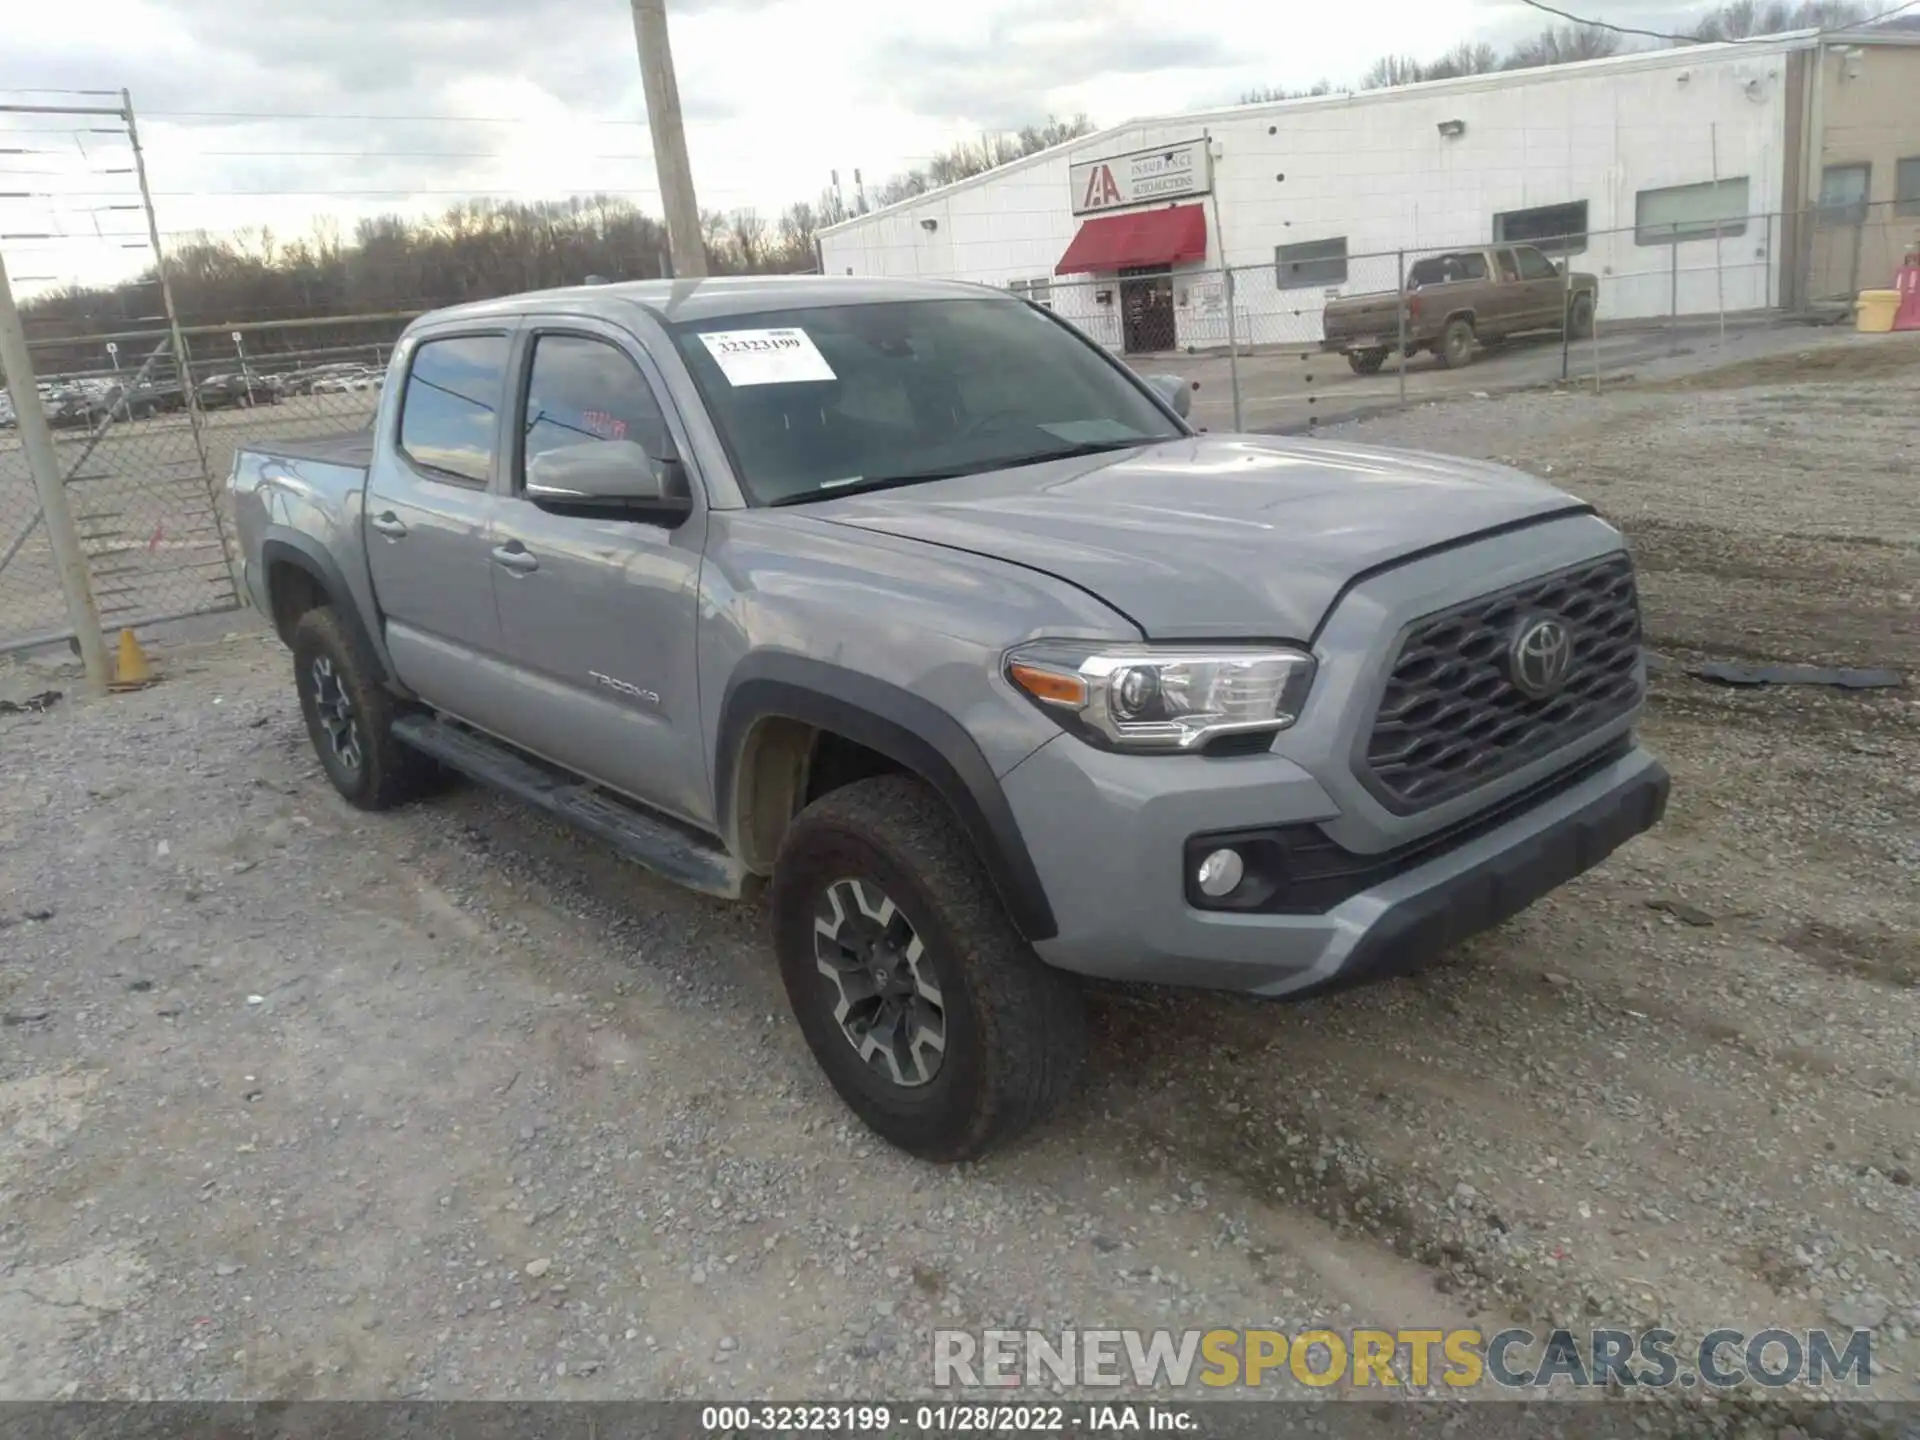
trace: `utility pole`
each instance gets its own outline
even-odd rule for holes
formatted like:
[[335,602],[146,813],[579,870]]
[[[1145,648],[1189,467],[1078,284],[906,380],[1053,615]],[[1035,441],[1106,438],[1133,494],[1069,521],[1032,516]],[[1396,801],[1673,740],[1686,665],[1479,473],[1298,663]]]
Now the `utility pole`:
[[630,0],[647,108],[649,129],[655,158],[675,279],[689,279],[707,276],[706,258],[668,35],[665,0]]
[[3,261],[0,256],[0,368],[4,369],[24,453],[34,482],[68,616],[84,664],[88,690],[103,694],[112,677],[86,566],[67,498],[53,437],[40,402],[30,351]]

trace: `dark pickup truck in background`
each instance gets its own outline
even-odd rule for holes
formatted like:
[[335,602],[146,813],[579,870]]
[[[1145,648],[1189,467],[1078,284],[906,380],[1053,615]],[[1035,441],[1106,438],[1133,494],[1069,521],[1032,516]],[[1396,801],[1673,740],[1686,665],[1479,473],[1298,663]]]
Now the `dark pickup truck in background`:
[[1597,306],[1598,278],[1578,271],[1571,275],[1534,246],[1493,246],[1451,250],[1420,258],[1409,268],[1403,295],[1388,291],[1338,298],[1325,306],[1322,350],[1344,354],[1356,374],[1376,374],[1391,354],[1403,348],[1408,358],[1429,350],[1442,366],[1457,367],[1470,363],[1477,345],[1498,342],[1523,333],[1564,330],[1575,340],[1590,336]]

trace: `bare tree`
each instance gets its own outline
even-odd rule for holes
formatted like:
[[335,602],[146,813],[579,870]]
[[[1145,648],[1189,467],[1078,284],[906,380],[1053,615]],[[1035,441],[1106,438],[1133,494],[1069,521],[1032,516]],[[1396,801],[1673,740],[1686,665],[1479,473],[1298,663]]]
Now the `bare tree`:
[[1593,27],[1565,26],[1549,26],[1532,39],[1516,45],[1503,62],[1502,68],[1509,70],[1553,66],[1607,57],[1619,53],[1623,47],[1622,37],[1614,32]]
[[1856,0],[1729,0],[1700,20],[1691,33],[1700,41],[1729,41],[1804,29],[1832,29],[1860,24],[1868,14],[1867,7]]
[[1382,89],[1418,83],[1427,78],[1423,64],[1411,56],[1389,55],[1376,60],[1362,77],[1360,83],[1362,89]]
[[750,273],[756,272],[762,268],[768,228],[766,223],[753,207],[734,210],[730,218],[730,238],[737,257],[745,270]]
[[1494,72],[1500,68],[1500,58],[1492,45],[1484,42],[1462,41],[1442,56],[1426,65],[1424,78],[1430,80],[1452,78]]
[[1284,87],[1260,87],[1244,92],[1240,98],[1240,104],[1261,104],[1324,96],[1334,93],[1334,88],[1330,80],[1321,79],[1305,89],[1292,89]]
[[808,202],[800,201],[789,205],[780,217],[778,232],[784,267],[790,270],[812,270],[816,265],[815,237],[821,223],[814,206]]

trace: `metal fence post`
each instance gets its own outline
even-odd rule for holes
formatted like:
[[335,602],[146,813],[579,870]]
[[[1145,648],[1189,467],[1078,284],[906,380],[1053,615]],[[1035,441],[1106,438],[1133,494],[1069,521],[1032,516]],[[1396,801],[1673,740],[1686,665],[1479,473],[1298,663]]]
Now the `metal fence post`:
[[1670,331],[1677,330],[1678,316],[1678,250],[1680,239],[1678,229],[1676,225],[1670,238],[1669,252],[1670,256],[1670,310],[1669,327]]
[[1233,268],[1223,265],[1225,295],[1228,325],[1228,348],[1234,429],[1236,433],[1243,431],[1243,398],[1237,359],[1237,303]]
[[1561,261],[1562,295],[1562,365],[1561,380],[1565,383],[1570,377],[1571,350],[1572,338],[1571,332],[1572,302],[1571,259],[1570,254]]
[[1407,350],[1407,280],[1406,253],[1403,249],[1397,252],[1398,289],[1397,302],[1397,345],[1398,407],[1404,411],[1407,404],[1406,388]]
[[95,599],[65,490],[51,430],[40,402],[31,355],[3,261],[0,256],[0,366],[4,368],[25,456],[34,482],[68,616],[85,668],[88,691],[103,694],[111,677]]

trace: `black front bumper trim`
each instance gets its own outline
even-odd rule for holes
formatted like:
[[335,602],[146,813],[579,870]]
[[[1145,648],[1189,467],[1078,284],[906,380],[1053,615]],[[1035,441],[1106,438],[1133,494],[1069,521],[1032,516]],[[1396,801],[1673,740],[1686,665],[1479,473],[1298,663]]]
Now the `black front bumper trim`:
[[1654,761],[1630,782],[1599,797],[1541,833],[1496,854],[1444,882],[1392,905],[1365,933],[1336,973],[1309,987],[1287,993],[1288,1000],[1343,989],[1420,969],[1438,954],[1514,916],[1545,895],[1598,864],[1626,841],[1654,827],[1664,814],[1672,783],[1666,769]]

